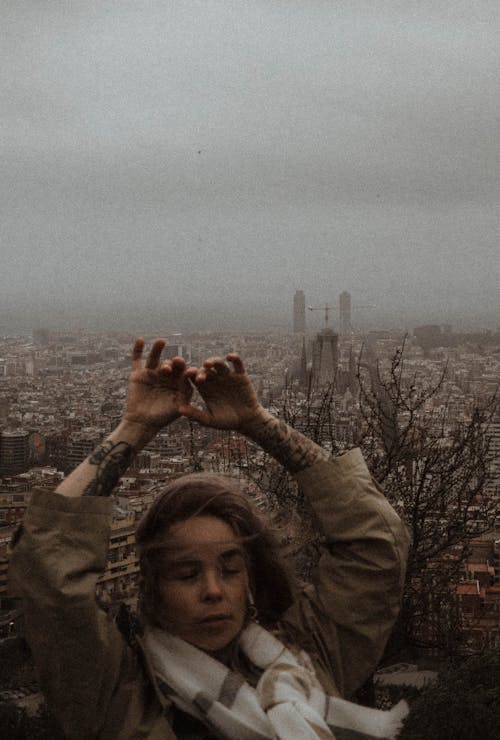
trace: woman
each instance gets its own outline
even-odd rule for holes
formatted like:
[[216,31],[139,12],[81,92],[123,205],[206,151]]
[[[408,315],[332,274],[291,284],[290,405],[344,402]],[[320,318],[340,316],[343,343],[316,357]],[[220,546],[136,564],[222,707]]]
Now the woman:
[[[23,595],[27,635],[39,669],[42,687],[68,738],[314,738],[356,736],[393,737],[398,718],[346,702],[372,672],[380,658],[399,607],[407,545],[404,527],[370,476],[357,449],[333,459],[322,448],[271,415],[259,403],[239,355],[208,359],[201,368],[187,368],[182,358],[161,362],[163,340],[156,341],[142,367],[143,340],[135,341],[125,416],[115,431],[57,487],[55,494],[35,493],[12,552],[11,569]],[[276,546],[264,523],[230,480],[211,476],[187,476],[173,483],[155,503],[137,530],[142,572],[140,601],[144,630],[134,636],[135,648],[126,642],[114,623],[95,605],[95,582],[105,566],[112,505],[109,495],[134,456],[163,428],[181,415],[213,428],[235,430],[253,440],[294,474],[315,515],[323,538],[323,552],[311,583],[305,589],[294,589],[276,555]],[[200,392],[205,409],[190,405],[193,387]],[[307,635],[307,652],[300,649],[294,635]]]

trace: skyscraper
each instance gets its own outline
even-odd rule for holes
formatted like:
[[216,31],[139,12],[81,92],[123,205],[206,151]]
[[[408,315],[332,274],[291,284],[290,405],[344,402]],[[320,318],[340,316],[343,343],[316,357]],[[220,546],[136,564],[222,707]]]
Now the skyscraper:
[[306,328],[305,313],[305,296],[303,290],[297,290],[295,293],[293,303],[293,333],[305,333]]
[[352,332],[351,321],[351,296],[349,292],[345,291],[339,295],[339,332],[341,337],[349,336]]

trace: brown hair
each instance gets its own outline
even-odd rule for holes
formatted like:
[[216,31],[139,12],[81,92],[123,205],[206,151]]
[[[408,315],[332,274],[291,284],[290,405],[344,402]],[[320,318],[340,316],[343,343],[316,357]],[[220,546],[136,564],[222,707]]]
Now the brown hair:
[[141,615],[150,625],[161,626],[162,603],[160,584],[165,561],[163,556],[168,545],[164,537],[171,526],[198,515],[212,515],[229,524],[237,536],[241,537],[248,560],[250,587],[261,624],[268,628],[276,626],[280,617],[293,601],[291,575],[282,561],[277,540],[271,530],[270,524],[258,510],[251,498],[243,493],[237,481],[227,476],[204,472],[185,475],[172,482],[154,502],[140,522],[136,534],[140,564],[139,605]]

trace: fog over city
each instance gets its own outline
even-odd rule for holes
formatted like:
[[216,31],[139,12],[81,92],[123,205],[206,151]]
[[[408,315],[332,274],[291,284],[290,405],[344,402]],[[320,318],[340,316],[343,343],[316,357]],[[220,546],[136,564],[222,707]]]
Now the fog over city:
[[496,0],[461,1],[207,0],[178,0],[141,2],[8,0],[2,7],[1,98],[2,115],[0,333],[30,331],[34,326],[161,327],[195,328],[289,326],[293,291],[303,289],[308,304],[334,303],[342,290],[350,291],[354,305],[376,305],[353,320],[376,323],[447,322],[495,328],[499,323],[499,263],[500,6]]

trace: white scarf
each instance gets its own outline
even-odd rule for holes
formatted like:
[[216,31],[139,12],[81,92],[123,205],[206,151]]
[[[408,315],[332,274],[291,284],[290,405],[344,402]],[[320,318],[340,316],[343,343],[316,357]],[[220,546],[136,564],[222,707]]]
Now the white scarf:
[[241,634],[239,646],[253,664],[264,671],[255,689],[246,682],[243,677],[199,649],[177,637],[158,629],[148,630],[145,637],[147,647],[159,686],[166,698],[181,710],[197,718],[220,736],[232,740],[332,740],[368,740],[372,738],[395,739],[408,712],[407,704],[403,701],[389,711],[366,708],[339,698],[325,695],[317,678],[309,656],[303,651],[295,655],[270,633],[259,625],[251,623]]

